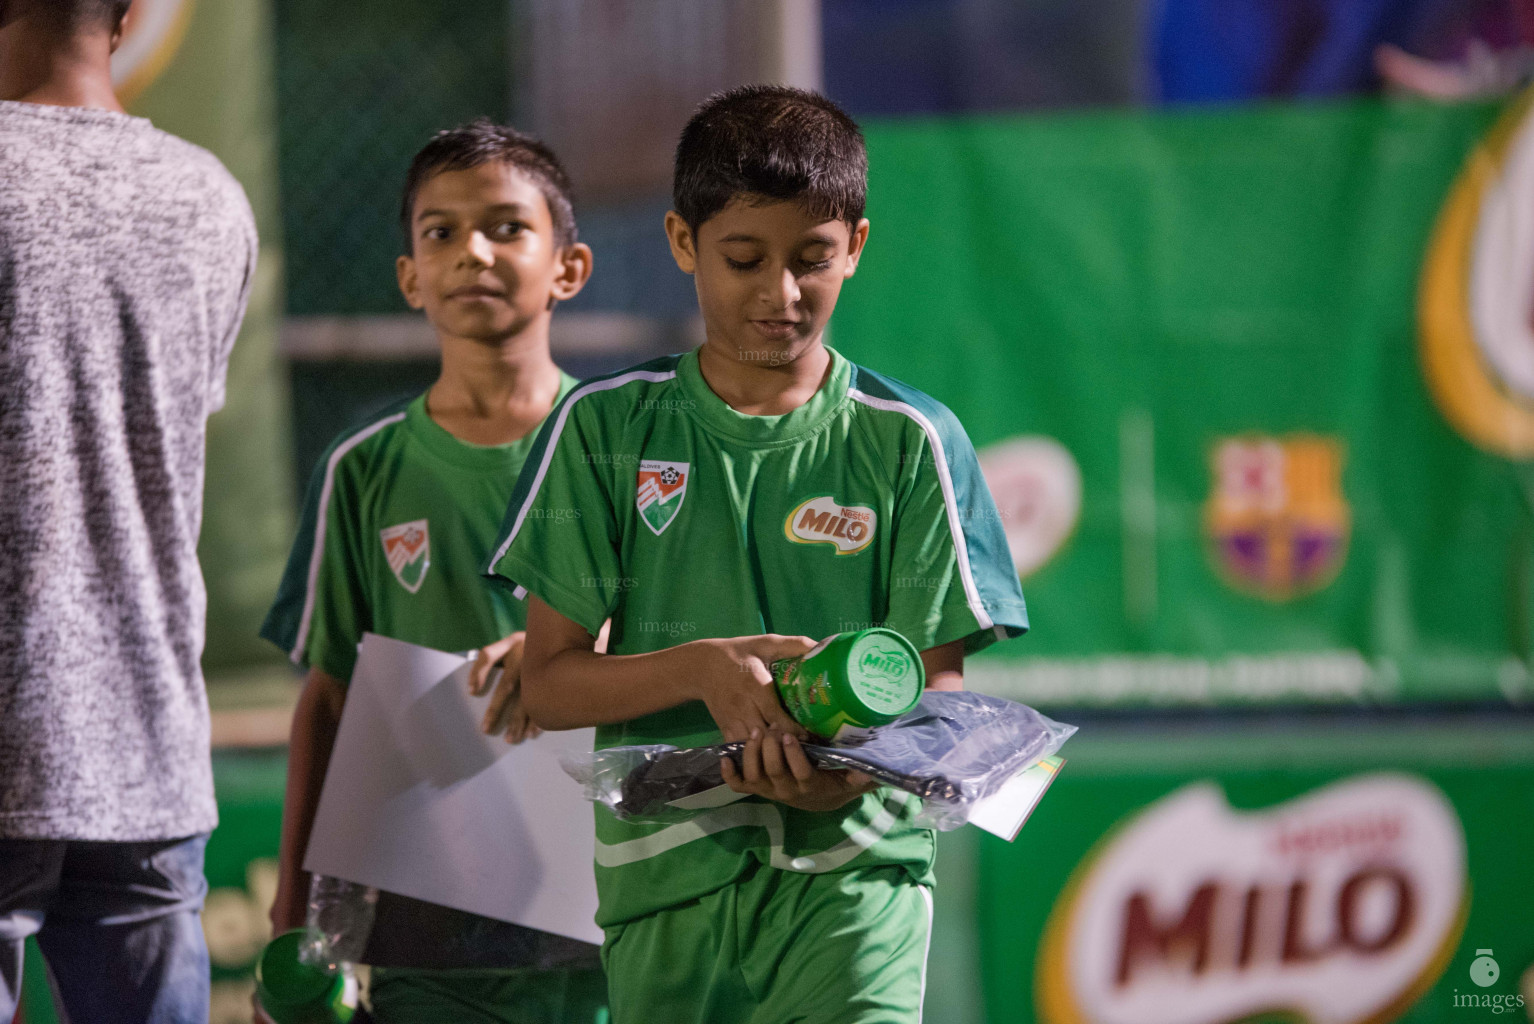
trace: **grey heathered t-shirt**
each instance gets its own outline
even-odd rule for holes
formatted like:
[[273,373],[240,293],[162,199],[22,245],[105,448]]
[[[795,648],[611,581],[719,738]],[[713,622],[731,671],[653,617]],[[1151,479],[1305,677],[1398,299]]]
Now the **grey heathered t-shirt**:
[[202,502],[206,417],[223,404],[226,362],[245,308],[258,253],[254,220],[241,187],[214,156],[137,118],[105,111],[0,101],[0,837],[136,840],[177,838],[208,830],[217,824],[209,752],[209,718],[201,667],[206,595],[196,556]]

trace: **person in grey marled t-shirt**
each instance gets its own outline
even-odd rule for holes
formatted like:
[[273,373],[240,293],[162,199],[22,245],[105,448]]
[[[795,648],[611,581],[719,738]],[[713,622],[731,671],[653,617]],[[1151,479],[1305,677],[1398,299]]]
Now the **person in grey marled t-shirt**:
[[[108,57],[120,36],[126,0],[0,0],[0,944],[0,1019],[9,1020],[24,935],[36,932],[75,1020],[181,1020],[207,1016],[206,952],[195,917],[203,895],[202,846],[217,820],[211,773],[208,709],[200,662],[204,639],[205,591],[196,555],[202,508],[206,419],[223,404],[226,366],[248,299],[257,257],[255,223],[241,186],[211,154],[122,111],[110,89]],[[130,921],[159,931],[101,928]]]
[[161,839],[207,831],[216,824],[206,699],[201,667],[206,595],[196,556],[202,506],[206,418],[223,404],[226,363],[243,313],[256,257],[255,227],[241,187],[212,155],[137,118],[101,110],[0,101],[0,443],[0,837],[112,840]]

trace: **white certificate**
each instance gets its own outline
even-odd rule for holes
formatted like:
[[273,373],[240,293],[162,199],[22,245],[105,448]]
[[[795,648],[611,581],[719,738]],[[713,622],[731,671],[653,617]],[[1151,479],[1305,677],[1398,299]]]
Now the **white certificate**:
[[993,794],[976,803],[970,811],[967,821],[1009,842],[1013,840],[1065,763],[1065,758],[1056,755],[1044,758],[1020,772]]
[[591,751],[593,729],[549,733],[513,746],[478,729],[488,700],[469,696],[467,678],[472,660],[367,633],[355,666],[303,868],[430,902],[594,943],[604,938],[593,920],[597,903],[593,871],[594,831],[592,806],[558,764],[562,754]]

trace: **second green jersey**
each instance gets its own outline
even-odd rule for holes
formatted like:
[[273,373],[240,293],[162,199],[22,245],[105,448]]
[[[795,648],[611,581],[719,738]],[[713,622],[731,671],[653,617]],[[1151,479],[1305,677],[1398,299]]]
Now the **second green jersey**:
[[[320,669],[342,681],[349,681],[363,633],[369,632],[445,651],[471,651],[525,627],[525,605],[503,589],[488,585],[479,572],[493,545],[514,480],[535,442],[536,432],[507,445],[479,446],[458,440],[428,416],[424,395],[381,413],[366,425],[340,435],[321,459],[311,483],[299,531],[279,592],[261,631],[263,636],[289,653],[295,663]],[[575,386],[576,379],[561,373],[561,398]]]
[[[833,351],[828,379],[806,404],[782,416],[751,416],[735,412],[707,386],[694,351],[584,382],[557,406],[542,430],[514,492],[490,571],[533,593],[594,635],[610,616],[609,653],[641,654],[698,639],[777,633],[816,637],[877,625],[895,628],[922,650],[961,640],[969,652],[1027,629],[1023,598],[998,516],[968,439],[948,409],[916,390],[857,366]],[[731,882],[756,860],[789,871],[816,873],[880,863],[903,865],[920,882],[930,881],[933,834],[912,824],[918,801],[895,791],[881,789],[832,812],[807,812],[753,797],[731,801],[679,825],[659,826],[621,821],[597,808],[598,924],[612,925],[703,895]],[[684,747],[713,744],[722,738],[703,703],[693,703],[597,730],[598,746],[661,743]]]
[[[423,395],[380,413],[369,422],[338,437],[322,457],[312,477],[299,530],[279,592],[263,626],[262,635],[288,652],[292,660],[349,683],[363,634],[369,632],[453,653],[479,648],[525,627],[525,603],[485,581],[479,571],[493,544],[513,480],[533,446],[536,432],[507,445],[481,446],[460,441],[431,419]],[[525,957],[501,970],[448,971],[375,968],[375,1011],[391,1020],[529,1020],[538,994],[572,985],[601,989],[600,977],[587,972],[538,972],[521,966],[552,954],[571,956],[575,941],[528,929]],[[360,822],[380,841],[387,841],[389,822]],[[576,384],[575,379],[561,372],[561,398]]]

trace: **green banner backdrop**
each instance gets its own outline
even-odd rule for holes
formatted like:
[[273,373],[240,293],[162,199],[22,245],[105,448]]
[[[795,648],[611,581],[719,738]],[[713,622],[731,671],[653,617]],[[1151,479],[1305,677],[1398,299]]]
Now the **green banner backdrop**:
[[1429,237],[1455,179],[1497,115],[1496,106],[1361,101],[1237,110],[914,121],[869,126],[871,242],[832,326],[835,343],[855,359],[909,381],[951,405],[979,448],[1028,594],[1034,633],[971,663],[972,686],[1036,704],[1126,706],[1340,702],[1522,701],[1529,698],[1534,527],[1519,464],[1466,441],[1434,406],[1418,355],[1418,282]]

